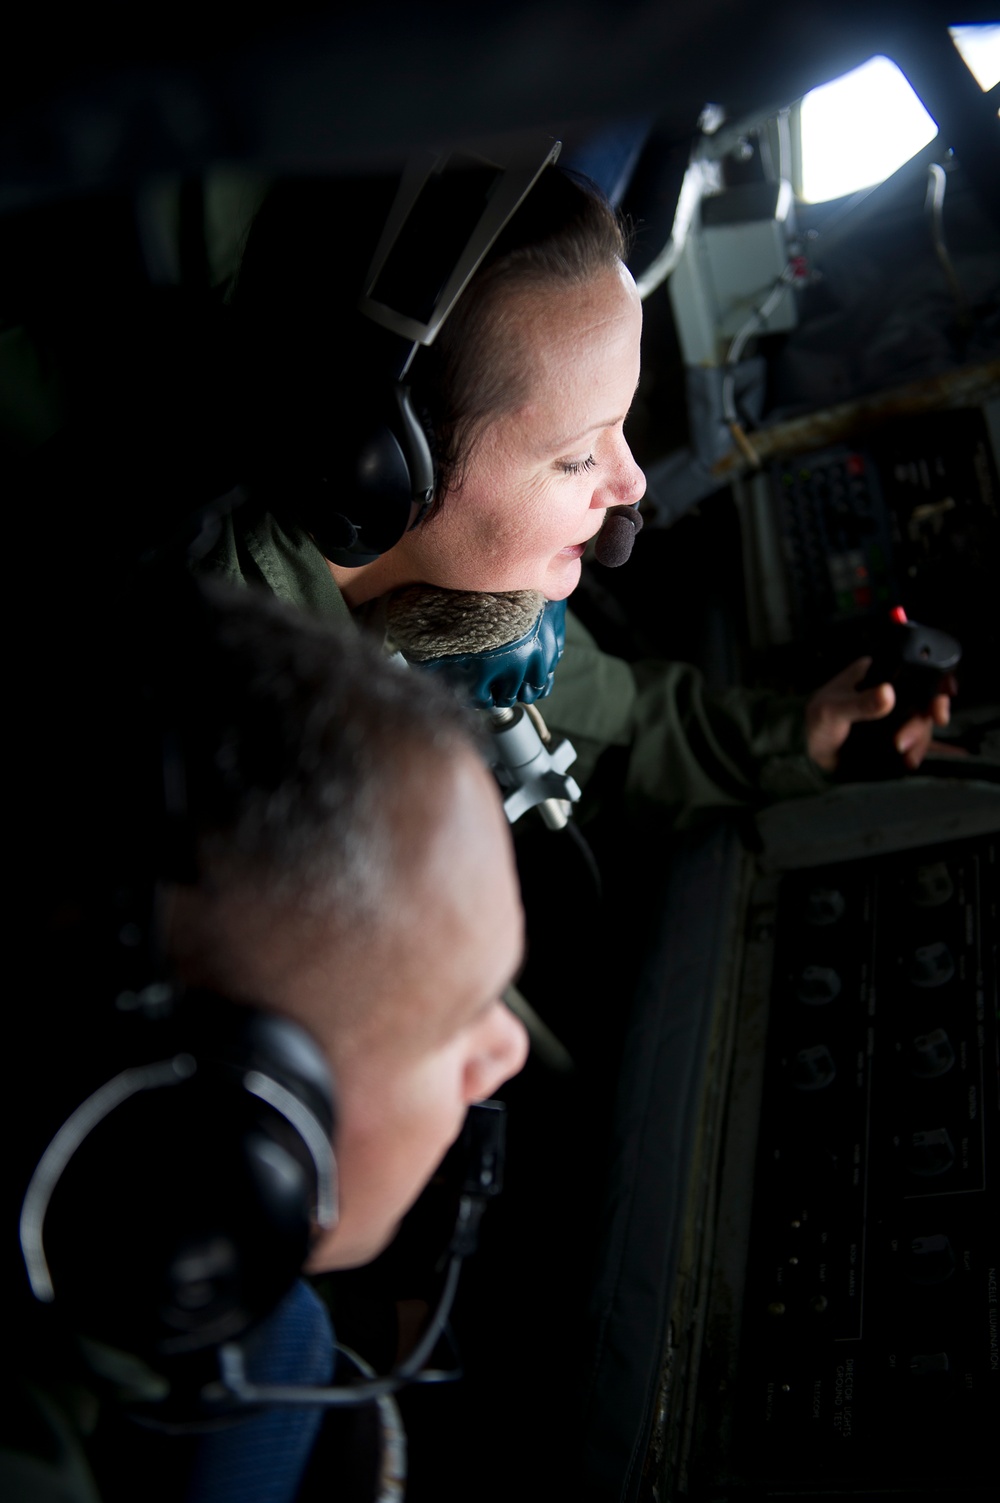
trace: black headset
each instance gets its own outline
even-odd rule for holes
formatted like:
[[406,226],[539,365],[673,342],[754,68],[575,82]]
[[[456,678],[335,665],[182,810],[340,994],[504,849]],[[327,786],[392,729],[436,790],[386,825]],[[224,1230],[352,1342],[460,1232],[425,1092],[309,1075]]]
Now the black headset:
[[504,1104],[492,1101],[470,1108],[460,1147],[466,1165],[452,1234],[442,1260],[444,1275],[438,1302],[411,1352],[383,1377],[373,1374],[349,1352],[342,1354],[365,1375],[346,1384],[261,1386],[247,1379],[242,1338],[274,1310],[298,1279],[315,1232],[333,1228],[337,1219],[337,1167],[331,1142],[336,1124],[334,1091],[325,1059],[308,1033],[289,1019],[205,992],[176,993],[154,983],[145,996],[123,993],[130,1031],[116,1069],[61,1124],[35,1166],[22,1203],[19,1228],[23,1261],[35,1300],[60,1311],[99,1375],[121,1378],[120,1352],[143,1364],[130,1410],[149,1426],[177,1430],[196,1429],[262,1407],[346,1407],[379,1401],[407,1384],[446,1382],[461,1375],[458,1365],[443,1371],[426,1366],[450,1315],[463,1259],[475,1249],[482,1212],[503,1187]]
[[181,994],[158,982],[139,994],[122,992],[117,1005],[130,1014],[109,1034],[116,1056],[102,1081],[68,1115],[38,1159],[23,1199],[18,1230],[31,1291],[42,1304],[54,1305],[82,1336],[156,1360],[200,1352],[241,1337],[277,1304],[298,1277],[316,1231],[334,1226],[337,1212],[334,1091],[320,1048],[300,1026],[275,1014],[199,991]]
[[417,154],[407,165],[362,288],[358,309],[376,327],[368,336],[381,345],[386,382],[373,396],[371,421],[357,438],[349,473],[326,477],[295,500],[298,515],[328,561],[353,568],[375,560],[425,517],[438,483],[429,438],[412,404],[407,376],[419,347],[431,345],[478,267],[546,167],[556,161],[562,145],[548,137],[485,157],[459,152]]

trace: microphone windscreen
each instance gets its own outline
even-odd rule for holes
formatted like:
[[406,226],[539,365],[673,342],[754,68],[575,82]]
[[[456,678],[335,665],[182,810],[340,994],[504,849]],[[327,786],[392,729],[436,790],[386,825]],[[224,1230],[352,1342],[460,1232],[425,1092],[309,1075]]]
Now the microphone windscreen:
[[636,506],[617,506],[609,509],[595,542],[595,555],[597,562],[606,567],[613,568],[623,565],[630,556],[635,538],[644,523]]

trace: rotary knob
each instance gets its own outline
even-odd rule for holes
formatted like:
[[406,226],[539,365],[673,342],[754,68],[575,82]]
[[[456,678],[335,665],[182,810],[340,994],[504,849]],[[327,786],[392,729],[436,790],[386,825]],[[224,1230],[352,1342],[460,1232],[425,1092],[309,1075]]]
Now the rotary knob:
[[948,1035],[944,1029],[938,1028],[917,1036],[912,1041],[910,1052],[910,1070],[913,1076],[919,1079],[933,1079],[948,1072],[955,1065],[956,1054]]
[[945,943],[939,941],[918,947],[914,952],[909,969],[910,980],[916,986],[923,988],[932,988],[940,986],[951,980],[955,973],[955,964],[951,951]]
[[834,1060],[827,1046],[822,1044],[803,1049],[797,1054],[792,1076],[792,1081],[795,1089],[804,1092],[812,1092],[822,1090],[832,1083],[836,1075],[836,1068]]
[[907,1159],[907,1166],[912,1174],[921,1178],[930,1178],[947,1172],[955,1163],[955,1152],[949,1133],[943,1128],[916,1131],[912,1134]]
[[931,1285],[943,1283],[953,1275],[956,1267],[956,1260],[953,1248],[947,1236],[940,1234],[915,1237],[910,1244],[909,1273],[911,1281],[918,1285]]
[[795,986],[795,996],[805,1004],[815,1006],[827,1004],[839,995],[842,986],[840,978],[836,971],[829,967],[818,965],[807,965],[800,973]]
[[954,882],[947,865],[943,861],[918,865],[914,870],[908,884],[909,896],[916,906],[928,908],[943,906],[954,894]]
[[811,925],[826,927],[837,923],[846,910],[846,901],[842,892],[834,888],[821,887],[812,889],[806,896],[805,907],[805,919]]

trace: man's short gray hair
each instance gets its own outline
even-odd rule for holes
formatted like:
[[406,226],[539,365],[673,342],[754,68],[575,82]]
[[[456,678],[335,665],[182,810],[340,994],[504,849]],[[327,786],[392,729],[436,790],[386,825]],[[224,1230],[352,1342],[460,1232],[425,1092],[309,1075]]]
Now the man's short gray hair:
[[176,688],[190,822],[195,832],[200,879],[220,894],[235,891],[270,902],[290,902],[309,910],[334,908],[341,923],[372,915],[383,896],[394,862],[405,795],[412,796],[414,770],[476,741],[471,715],[424,675],[389,661],[349,623],[333,625],[305,615],[259,592],[209,586],[203,590],[214,624],[207,643],[196,641]]

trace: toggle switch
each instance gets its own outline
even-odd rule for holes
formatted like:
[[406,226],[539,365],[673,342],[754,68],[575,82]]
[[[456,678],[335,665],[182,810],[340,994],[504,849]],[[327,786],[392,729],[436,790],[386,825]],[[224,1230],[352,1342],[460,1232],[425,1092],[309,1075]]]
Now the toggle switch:
[[909,1362],[909,1373],[912,1378],[924,1381],[929,1379],[940,1381],[948,1377],[950,1365],[947,1353],[942,1352],[911,1355]]

